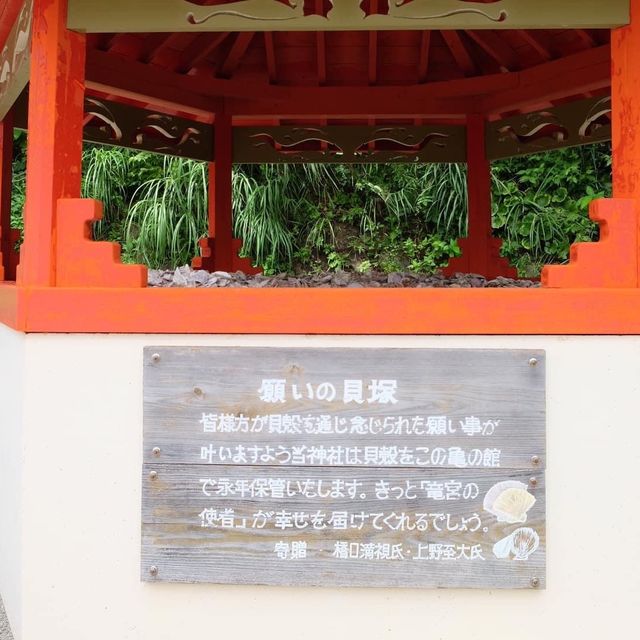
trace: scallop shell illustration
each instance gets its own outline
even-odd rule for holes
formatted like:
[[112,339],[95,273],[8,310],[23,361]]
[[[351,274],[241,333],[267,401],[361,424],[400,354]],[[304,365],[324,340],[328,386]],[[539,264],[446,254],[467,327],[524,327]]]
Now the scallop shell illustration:
[[505,559],[509,558],[513,550],[513,545],[512,534],[495,543],[493,547],[493,552],[497,559]]
[[540,543],[538,534],[532,528],[520,528],[511,534],[513,550],[515,555],[514,559],[520,561],[526,561],[538,548]]
[[496,557],[500,559],[505,559],[509,558],[513,555],[515,561],[527,561],[532,554],[539,548],[540,541],[537,532],[531,528],[526,527],[524,528],[519,528],[508,536],[496,543],[493,548],[493,552]]
[[513,481],[504,481],[495,485],[489,490],[484,499],[483,506],[485,510],[497,517],[498,522],[513,524],[526,522],[528,511],[532,508],[536,501],[535,497],[529,493],[527,485],[521,482]]

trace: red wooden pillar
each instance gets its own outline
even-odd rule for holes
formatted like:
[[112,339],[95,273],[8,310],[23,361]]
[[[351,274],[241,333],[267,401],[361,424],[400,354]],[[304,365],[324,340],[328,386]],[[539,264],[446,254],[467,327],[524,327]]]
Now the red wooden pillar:
[[236,240],[233,235],[232,171],[233,167],[233,138],[232,117],[227,114],[219,113],[215,115],[214,130],[214,161],[209,164],[209,237],[200,241],[201,256],[193,260],[192,266],[197,269],[204,269],[212,272],[217,271],[233,272],[239,270],[249,273],[256,273],[249,260],[239,258],[238,253],[242,246],[241,240]]
[[545,267],[541,278],[543,286],[551,288],[637,288],[640,281],[640,210],[639,206],[640,190],[640,70],[637,63],[640,56],[640,0],[631,0],[631,25],[612,31],[611,53],[612,59],[612,104],[613,198],[599,200],[591,203],[590,218],[601,225],[600,241],[595,243],[578,243],[571,247],[569,264],[565,266],[554,265]]
[[[640,197],[640,70],[638,63],[640,56],[640,0],[631,0],[631,25],[612,31],[611,53],[612,59],[612,139],[613,161],[613,196],[617,199],[630,199],[636,202],[636,217],[640,218],[638,210]],[[640,229],[636,229],[636,256],[638,268],[636,275],[640,283]]]
[[233,156],[233,145],[232,122],[231,117],[226,114],[217,114],[215,121],[215,162],[210,164],[209,203],[209,227],[210,237],[214,238],[214,247],[213,254],[217,270],[232,271],[233,241],[232,182]]
[[611,55],[612,59],[612,137],[613,159],[613,180],[614,198],[632,198],[636,199],[640,197],[640,103],[640,69],[637,64],[640,53],[640,0],[631,0],[631,25],[612,31]]
[[14,242],[15,236],[11,228],[11,202],[12,180],[13,144],[13,120],[11,110],[0,124],[0,280],[15,281],[16,254]]
[[33,33],[30,74],[29,111],[29,133],[27,151],[27,179],[24,238],[18,277],[21,284],[31,286],[53,286],[56,281],[55,253],[56,215],[57,203],[60,198],[79,198],[81,190],[82,134],[84,105],[86,40],[84,35],[68,31],[66,27],[67,0],[34,0]]
[[481,115],[474,114],[467,117],[467,177],[468,199],[468,237],[459,240],[462,256],[452,259],[444,271],[447,276],[458,272],[479,274],[491,279],[500,276],[513,278],[517,277],[517,271],[500,255],[501,241],[492,235],[491,166],[486,154],[485,133],[485,118]]

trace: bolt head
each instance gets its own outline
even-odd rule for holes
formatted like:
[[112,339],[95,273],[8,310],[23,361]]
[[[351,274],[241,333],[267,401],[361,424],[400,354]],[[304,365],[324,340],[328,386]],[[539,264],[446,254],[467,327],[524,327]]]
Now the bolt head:
[[529,482],[532,487],[536,487],[538,484],[538,479],[535,477],[531,477],[533,478],[530,478]]
[[156,577],[158,574],[158,567],[154,565],[150,567],[149,572],[151,576]]
[[151,356],[151,361],[156,364],[160,362],[161,358],[160,354],[156,353]]
[[531,587],[534,588],[538,588],[540,585],[540,579],[536,577],[533,577],[530,581]]
[[541,461],[540,457],[538,455],[534,455],[531,459],[531,463],[535,466],[536,466],[540,465]]
[[156,471],[152,471],[149,473],[149,477],[152,481],[157,479],[158,478],[158,474]]
[[537,358],[534,357],[529,360],[529,366],[534,367],[538,365],[538,361]]
[[152,452],[154,456],[159,457],[161,453],[161,451],[160,447],[157,447],[153,448]]
[[204,395],[204,394],[203,390],[199,387],[195,387],[194,390],[194,394],[199,397]]

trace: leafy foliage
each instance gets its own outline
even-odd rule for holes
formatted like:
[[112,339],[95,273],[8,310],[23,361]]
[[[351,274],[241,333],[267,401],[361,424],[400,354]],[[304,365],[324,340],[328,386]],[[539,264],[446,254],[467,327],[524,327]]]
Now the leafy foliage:
[[[309,165],[236,166],[233,178],[234,226],[236,236],[244,239],[244,252],[269,273],[285,271],[311,272],[326,269],[339,269],[431,272],[444,265],[459,252],[456,239],[467,234],[466,171],[463,165]],[[105,220],[94,228],[96,237],[123,242],[125,261],[141,261],[153,267],[172,267],[187,263],[197,252],[197,240],[207,234],[207,168],[202,163],[115,148],[87,145],[84,156],[84,195],[104,201]],[[611,157],[608,145],[594,145],[493,163],[493,224],[496,235],[504,239],[503,252],[525,277],[536,275],[543,264],[566,262],[571,242],[597,239],[597,227],[587,218],[590,200],[611,194]],[[18,133],[14,166],[13,219],[19,228],[24,200],[25,136]]]
[[504,239],[503,252],[523,275],[536,275],[544,264],[565,262],[568,258],[570,245],[575,242],[597,240],[598,226],[587,217],[590,201],[611,195],[611,156],[609,146],[602,144],[504,161],[494,165],[493,225],[497,234]]

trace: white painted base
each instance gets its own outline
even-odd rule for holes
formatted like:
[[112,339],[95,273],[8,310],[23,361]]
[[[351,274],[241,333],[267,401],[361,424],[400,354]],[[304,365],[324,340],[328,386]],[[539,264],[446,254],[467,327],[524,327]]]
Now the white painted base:
[[[309,337],[61,336],[20,336],[0,328],[2,444],[10,453],[3,452],[0,473],[0,585],[18,640],[168,640],[206,638],[317,640],[352,638],[382,639],[419,637],[452,640],[576,638],[583,640],[626,637],[635,626],[640,595],[639,493],[640,435],[637,418],[640,393],[640,338],[508,337],[341,338]],[[139,580],[140,526],[140,481],[142,449],[142,348],[154,344],[289,346],[365,346],[547,349],[548,364],[548,590],[508,592],[357,589],[350,590],[143,584]],[[24,350],[24,382],[19,374]]]
[[21,637],[22,604],[21,581],[21,556],[22,552],[21,535],[22,470],[24,453],[22,437],[23,417],[25,337],[0,324],[0,595],[8,612],[10,624],[17,636]]

